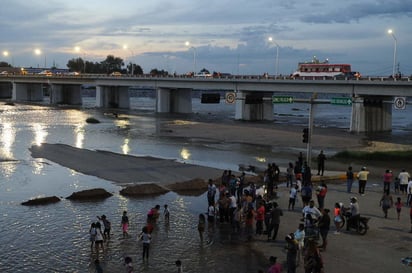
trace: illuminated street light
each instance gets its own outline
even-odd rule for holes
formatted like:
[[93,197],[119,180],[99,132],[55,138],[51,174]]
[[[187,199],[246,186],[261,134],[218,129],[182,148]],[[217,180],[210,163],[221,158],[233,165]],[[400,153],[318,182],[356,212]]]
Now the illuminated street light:
[[193,48],[193,75],[197,74],[196,73],[196,49],[193,45],[192,47],[189,41],[186,41],[185,44],[186,46],[191,48],[192,50]]
[[[34,50],[34,54],[38,56],[41,56],[42,54],[42,53],[41,49],[37,48]],[[44,68],[45,68],[47,67],[46,62],[46,54],[44,57]],[[38,63],[38,68],[40,67]]]
[[394,34],[392,29],[390,29],[388,30],[388,34],[389,34],[393,37],[394,41],[394,45],[393,62],[393,69],[392,76],[395,80],[395,70],[396,62],[397,46],[397,39]]
[[11,56],[11,66],[13,67],[14,66],[13,55],[12,55],[8,52],[10,51],[5,50],[4,52],[3,50],[3,56],[6,58],[10,57],[10,54]]
[[276,52],[275,69],[275,77],[279,76],[278,75],[279,61],[279,46],[277,42],[271,37],[270,38],[269,36],[268,41],[275,44],[276,46]]
[[[124,50],[128,50],[129,49],[130,51],[131,55],[130,54],[130,58],[131,60],[133,55],[134,57],[134,53],[132,49],[130,49],[129,48],[128,45],[126,44],[122,46],[124,47],[123,48]],[[130,60],[131,68],[131,74],[133,77],[134,73],[134,65]],[[126,71],[127,69],[126,59],[125,57]]]

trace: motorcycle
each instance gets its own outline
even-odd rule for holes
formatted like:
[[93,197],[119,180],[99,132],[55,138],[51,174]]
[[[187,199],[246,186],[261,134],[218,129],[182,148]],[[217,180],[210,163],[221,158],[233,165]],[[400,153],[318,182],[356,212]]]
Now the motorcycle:
[[[357,221],[352,222],[349,227],[350,230],[355,230],[358,234],[363,235],[367,234],[366,233],[369,228],[368,223],[370,219],[369,217],[364,217],[360,216]],[[341,204],[342,218],[341,216],[342,221],[340,223],[340,228],[344,229],[342,228],[345,226],[345,222],[348,226],[349,218],[352,216],[348,208],[344,208]]]

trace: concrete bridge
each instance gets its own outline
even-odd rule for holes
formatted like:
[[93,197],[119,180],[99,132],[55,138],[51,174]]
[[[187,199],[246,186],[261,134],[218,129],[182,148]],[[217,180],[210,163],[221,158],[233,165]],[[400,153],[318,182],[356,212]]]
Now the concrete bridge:
[[[381,77],[352,80],[347,79],[341,80],[330,78],[315,78],[297,79],[283,78],[269,79],[264,77],[238,76],[219,78],[155,77],[144,76],[138,77],[95,75],[91,74],[78,76],[60,75],[51,76],[29,75],[14,75],[0,76],[0,98],[7,98],[17,102],[38,101],[43,101],[43,85],[50,85],[50,104],[82,105],[81,89],[82,85],[96,85],[96,107],[129,108],[129,87],[136,87],[153,88],[156,92],[156,112],[192,113],[192,90],[211,90],[204,92],[223,91],[235,92],[236,109],[235,118],[242,120],[274,120],[272,96],[278,93],[292,92],[301,93],[309,93],[342,94],[352,100],[352,115],[350,129],[354,133],[392,131],[392,102],[395,97],[405,97],[412,96],[412,79],[406,78],[400,80]],[[308,101],[308,103],[317,103],[316,99]]]

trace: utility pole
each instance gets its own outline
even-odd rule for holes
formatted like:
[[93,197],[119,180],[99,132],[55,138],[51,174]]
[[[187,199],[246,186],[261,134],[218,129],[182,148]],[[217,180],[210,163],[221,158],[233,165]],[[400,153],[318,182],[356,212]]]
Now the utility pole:
[[315,106],[314,99],[315,101],[317,97],[317,93],[313,93],[312,97],[311,97],[309,102],[310,104],[309,112],[308,129],[309,127],[308,133],[307,152],[306,159],[308,166],[311,167],[312,155],[312,138],[314,123],[314,118]]

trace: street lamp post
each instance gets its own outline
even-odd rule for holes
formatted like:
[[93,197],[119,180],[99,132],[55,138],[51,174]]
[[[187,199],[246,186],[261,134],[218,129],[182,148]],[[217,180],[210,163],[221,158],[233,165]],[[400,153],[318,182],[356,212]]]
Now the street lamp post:
[[193,75],[197,74],[196,73],[196,48],[194,46],[190,46],[190,42],[188,40],[187,42],[186,40],[185,45],[191,48],[192,50],[193,48]]
[[388,30],[388,34],[389,34],[393,37],[394,41],[394,45],[393,62],[393,67],[392,76],[394,80],[395,78],[395,72],[396,62],[397,46],[397,39],[395,35],[394,34],[392,29],[390,29]]
[[275,70],[275,77],[279,76],[278,75],[279,61],[279,46],[277,42],[271,37],[269,37],[268,40],[269,42],[273,42],[276,46],[276,53]]

